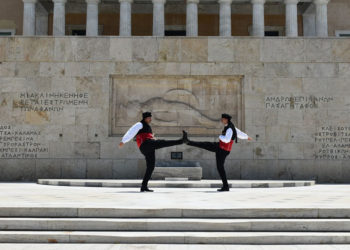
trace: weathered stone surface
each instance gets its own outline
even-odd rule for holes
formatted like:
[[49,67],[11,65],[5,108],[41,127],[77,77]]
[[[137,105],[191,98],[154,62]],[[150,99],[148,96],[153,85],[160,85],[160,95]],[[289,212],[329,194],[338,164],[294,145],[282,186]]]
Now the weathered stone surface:
[[299,143],[283,143],[279,144],[279,155],[278,153],[279,159],[303,159],[303,144]]
[[255,63],[260,61],[261,39],[254,39],[250,38],[248,39],[235,39],[233,48],[234,50],[234,58],[235,62],[250,62]]
[[87,39],[83,37],[72,37],[68,39],[70,39],[70,43],[66,43],[66,51],[72,50],[72,54],[70,60],[78,61],[105,61],[110,59],[110,38],[106,37],[100,37],[98,38],[94,37]]
[[339,77],[345,78],[343,77],[349,77],[350,75],[350,63],[339,63]]
[[306,62],[330,62],[334,61],[334,53],[332,49],[333,47],[334,42],[332,40],[326,39],[304,39],[305,47],[305,58]]
[[158,38],[159,47],[158,60],[162,62],[162,61],[169,62],[177,62],[181,61],[181,40],[179,39],[166,39]]
[[350,61],[350,45],[348,40],[346,39],[334,39],[336,40],[332,40],[332,52],[335,61],[340,62],[345,62],[349,63]]
[[15,75],[15,69],[16,63],[14,62],[2,62],[0,65],[0,77],[14,77]]
[[44,178],[57,178],[57,179],[61,178],[61,169],[60,162],[54,159],[37,159],[36,162],[36,177],[37,179]]
[[261,61],[264,62],[305,62],[305,55],[304,51],[305,51],[304,39],[291,39],[287,38],[283,39],[269,39],[267,38],[262,40],[261,55]]
[[137,61],[154,62],[158,59],[158,43],[156,39],[148,38],[133,38],[132,41],[132,50],[133,60]]
[[1,62],[5,60],[6,58],[6,46],[8,42],[7,43],[7,39],[1,39],[0,44],[0,60]]
[[113,170],[112,172],[113,161],[111,160],[91,159],[88,159],[90,160],[87,160],[87,178],[90,179],[112,179],[113,177]]
[[36,166],[35,159],[0,159],[0,180],[3,181],[30,181],[35,179],[36,171]]
[[116,61],[121,62],[125,61],[127,62],[132,61],[132,39],[128,38],[110,38],[110,55],[111,59]]
[[157,180],[163,180],[166,178],[171,177],[182,178],[187,178],[190,180],[200,180],[202,177],[202,168],[200,167],[156,167],[153,173],[152,178],[152,179]]
[[41,62],[39,72],[40,76],[45,77],[63,77],[65,74],[65,68],[64,63],[55,63]]
[[83,179],[87,178],[87,161],[84,159],[62,159],[61,162],[61,178],[65,179],[69,178],[78,179]]
[[[188,130],[192,140],[217,142],[222,126],[219,122],[221,112],[232,113],[235,125],[253,137],[254,142],[241,141],[235,145],[226,162],[226,168],[230,178],[316,178],[322,182],[347,181],[350,173],[346,166],[349,159],[350,149],[344,145],[345,158],[337,158],[322,140],[327,140],[327,126],[336,131],[345,143],[348,138],[346,129],[350,121],[348,117],[350,102],[349,94],[350,84],[349,39],[287,38],[233,38],[203,37],[198,38],[104,37],[12,37],[0,39],[0,126],[15,125],[24,130],[35,130],[41,133],[34,141],[48,148],[48,152],[40,153],[34,158],[27,159],[29,167],[23,163],[25,159],[11,159],[0,151],[1,175],[3,180],[33,180],[37,174],[81,178],[87,178],[87,160],[96,160],[96,167],[90,162],[90,176],[98,176],[99,166],[108,173],[100,178],[141,178],[145,170],[145,159],[133,141],[121,148],[117,147],[121,138],[112,129],[118,125],[121,129],[118,134],[125,132],[131,125],[140,120],[141,111],[154,111],[153,130],[159,139],[180,139],[182,129]],[[171,152],[183,152],[184,160],[197,160],[201,163],[204,178],[218,178],[214,153],[185,145],[157,150],[156,157],[160,160],[169,160]],[[62,96],[85,94],[84,103],[78,103],[76,99]],[[4,144],[0,143],[0,150],[17,147]],[[327,162],[317,169],[318,164],[323,161]]]
[[253,150],[253,158],[256,159],[274,159],[278,158],[278,144],[276,143],[255,143]]
[[34,62],[43,61],[51,61],[53,58],[54,39],[50,38],[41,38],[28,37],[24,38],[13,38],[7,43],[7,47],[6,59],[10,61],[36,61]]
[[213,62],[218,62],[216,61],[223,62],[233,62],[234,60],[234,54],[236,50],[234,50],[234,43],[235,41],[231,39],[217,38],[212,38],[208,39],[208,61]]
[[186,62],[207,62],[208,58],[208,41],[209,40],[205,39],[187,38],[181,40],[181,61]]

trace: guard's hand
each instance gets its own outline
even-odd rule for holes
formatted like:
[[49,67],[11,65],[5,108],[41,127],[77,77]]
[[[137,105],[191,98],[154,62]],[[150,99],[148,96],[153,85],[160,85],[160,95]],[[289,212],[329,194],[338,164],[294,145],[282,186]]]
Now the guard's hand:
[[248,141],[252,141],[253,139],[250,137],[248,137]]
[[119,146],[121,149],[124,145],[124,143],[122,142],[121,143],[120,141]]

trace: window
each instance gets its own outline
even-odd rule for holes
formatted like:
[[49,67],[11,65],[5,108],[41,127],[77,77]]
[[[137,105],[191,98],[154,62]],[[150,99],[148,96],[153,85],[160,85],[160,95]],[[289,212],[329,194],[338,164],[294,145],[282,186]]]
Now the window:
[[186,31],[184,30],[165,30],[165,36],[186,36]]
[[15,35],[15,29],[0,29],[0,36],[11,36]]
[[84,29],[85,30],[78,29],[74,29],[73,31],[72,29],[72,34],[70,35],[77,36],[85,36],[86,34],[86,30]]
[[[67,25],[67,31],[68,35],[73,36],[85,36],[86,34],[86,25]],[[101,36],[103,31],[103,25],[99,25],[98,28],[98,35]]]
[[[265,36],[285,36],[285,27],[283,26],[265,26]],[[248,29],[249,34],[252,35],[252,26],[249,26]]]
[[335,33],[336,36],[339,37],[350,37],[350,30],[336,30]]
[[265,36],[279,36],[279,31],[265,31]]
[[186,29],[185,25],[166,25],[165,28],[165,33],[164,31],[165,36],[186,36]]

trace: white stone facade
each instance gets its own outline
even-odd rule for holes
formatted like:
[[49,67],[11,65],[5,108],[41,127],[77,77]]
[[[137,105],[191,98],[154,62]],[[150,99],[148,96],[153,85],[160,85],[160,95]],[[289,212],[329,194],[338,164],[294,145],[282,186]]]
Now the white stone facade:
[[[120,137],[111,135],[110,127],[112,120],[110,109],[111,79],[115,76],[140,76],[140,91],[129,95],[138,96],[153,89],[141,88],[147,83],[142,76],[177,76],[184,79],[210,76],[241,77],[243,82],[241,110],[241,128],[254,138],[253,142],[238,141],[227,160],[226,169],[230,179],[315,179],[320,182],[348,182],[350,176],[349,163],[349,97],[350,87],[349,76],[350,68],[349,39],[285,38],[146,38],[138,37],[128,38],[110,37],[90,38],[72,37],[42,38],[17,37],[13,38],[0,38],[0,92],[1,138],[0,151],[1,180],[33,180],[41,178],[136,178],[144,160],[135,143],[131,142],[122,149],[117,148]],[[217,178],[214,155],[185,145],[157,151],[158,160],[169,160],[171,151],[184,151],[184,160],[199,161],[203,167],[203,178]],[[205,101],[187,98],[187,90],[176,99],[191,103],[200,110],[206,108]],[[220,100],[221,93],[226,93],[218,82],[205,89]],[[206,132],[193,140],[217,140],[216,136],[207,137]],[[178,88],[190,88],[186,81],[179,80]],[[199,85],[192,92],[203,91],[203,86]],[[215,109],[218,119],[222,108]]]

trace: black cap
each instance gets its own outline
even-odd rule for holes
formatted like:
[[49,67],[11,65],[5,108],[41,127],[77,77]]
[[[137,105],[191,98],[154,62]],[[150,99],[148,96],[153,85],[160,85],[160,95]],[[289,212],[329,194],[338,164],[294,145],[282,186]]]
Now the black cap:
[[231,120],[232,117],[229,115],[225,113],[223,115],[222,113],[222,118],[227,118],[225,119]]
[[152,116],[151,112],[144,112],[142,115],[143,119],[147,118],[148,117],[152,117]]

